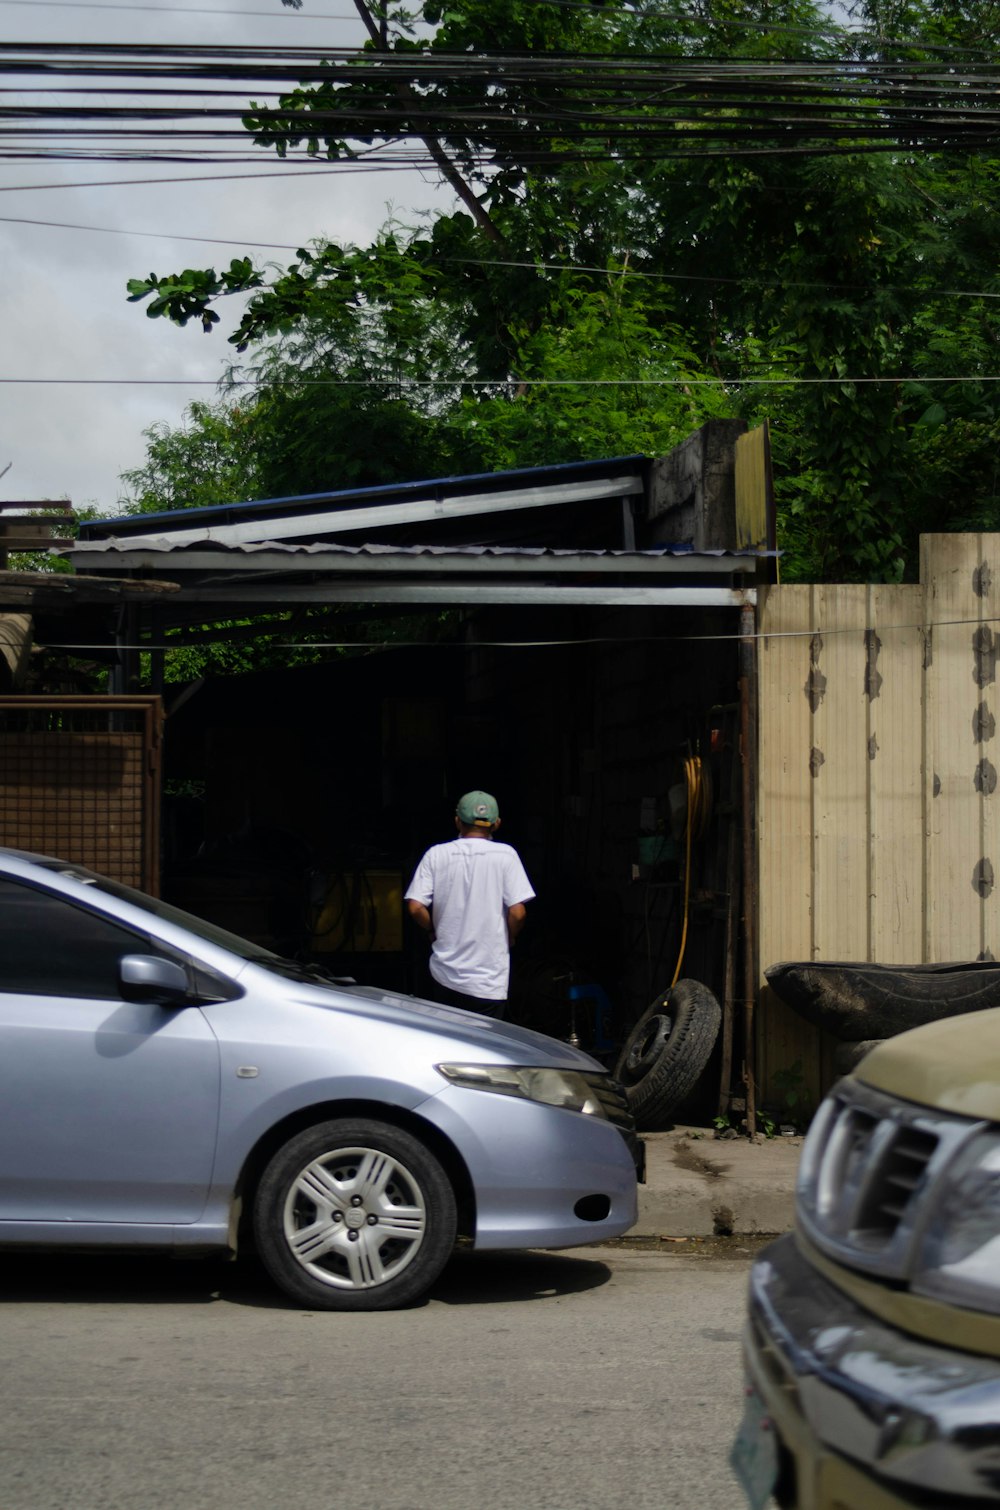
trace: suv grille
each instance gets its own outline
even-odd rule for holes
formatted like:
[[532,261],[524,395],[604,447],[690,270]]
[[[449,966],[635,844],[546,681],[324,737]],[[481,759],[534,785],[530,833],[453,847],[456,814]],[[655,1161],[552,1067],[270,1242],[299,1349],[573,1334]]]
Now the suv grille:
[[927,1195],[946,1174],[957,1152],[983,1124],[932,1111],[874,1090],[851,1078],[836,1086],[817,1117],[802,1154],[797,1195],[797,1214],[802,1230],[820,1249],[847,1265],[902,1282],[908,1276],[915,1234]]
[[888,1243],[915,1200],[924,1173],[938,1145],[938,1138],[933,1134],[914,1127],[900,1127],[883,1153],[876,1177],[867,1193],[859,1213],[859,1226],[869,1234],[873,1242]]

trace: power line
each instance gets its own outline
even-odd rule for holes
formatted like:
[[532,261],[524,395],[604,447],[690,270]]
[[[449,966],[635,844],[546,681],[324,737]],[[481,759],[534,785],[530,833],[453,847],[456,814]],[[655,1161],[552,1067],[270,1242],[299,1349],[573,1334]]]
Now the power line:
[[[725,284],[743,287],[765,288],[779,285],[784,288],[829,290],[834,288],[840,293],[855,291],[863,293],[910,292],[910,286],[850,284],[833,284],[829,282],[767,278],[754,279],[669,272],[657,272],[629,267],[618,268],[569,262],[521,261],[511,259],[443,258],[446,263],[486,268],[504,268],[590,274],[603,278],[657,281],[669,283]],[[239,238],[203,237],[168,231],[146,231],[0,215],[0,224],[16,224],[131,237],[272,250],[300,251],[303,243],[275,243]],[[942,288],[925,291],[934,297],[1000,300],[1000,292],[982,290]]]
[[[749,631],[645,635],[634,637],[643,643],[656,644],[707,642],[740,642],[824,638],[843,636],[861,636],[875,631],[879,634],[924,632],[951,627],[960,628],[1000,624],[1000,616],[988,614],[980,618],[930,619],[925,621],[843,626],[818,622],[806,629],[790,630],[757,629]],[[350,649],[391,650],[449,648],[539,649],[620,643],[620,638],[612,635],[571,636],[554,639],[528,640],[482,639],[454,641],[430,640],[305,640],[294,638],[278,624],[272,631],[266,620],[260,627],[260,638],[268,640],[270,649]],[[170,651],[193,648],[178,629],[176,637],[169,635],[161,641],[143,639],[121,645],[122,649],[140,651]],[[108,641],[88,643],[45,640],[46,648],[69,652],[108,649]],[[206,647],[225,642],[226,626],[217,622],[218,638],[198,640],[197,645]],[[214,633],[211,620],[198,626],[208,633]],[[801,583],[795,586],[825,585],[821,583]],[[417,615],[421,610],[419,604],[413,611]],[[180,509],[175,512],[181,517],[185,511]]]
[[298,251],[300,244],[253,241],[243,238],[215,238],[163,232],[135,230],[32,219],[25,217],[0,216],[0,223],[17,224],[135,237],[182,241],[228,246],[233,245],[253,248]]
[[[325,50],[28,44],[0,51],[0,68],[15,78],[43,77],[46,93],[64,96],[66,103],[13,102],[0,106],[0,134],[13,143],[2,149],[7,158],[65,160],[193,161],[155,143],[157,135],[193,141],[246,140],[247,123],[257,147],[239,161],[251,161],[259,147],[277,146],[281,152],[336,139],[377,143],[365,149],[365,162],[431,168],[436,164],[427,140],[445,141],[456,160],[489,173],[514,163],[537,171],[576,161],[665,161],[682,157],[847,155],[860,153],[995,150],[1000,142],[1000,67],[983,64],[961,71],[943,66],[864,65],[770,59],[767,64],[627,54],[558,55],[394,53],[374,55],[362,49]],[[299,92],[273,106],[238,98],[231,107],[205,103],[220,83],[269,84],[268,94],[294,81]],[[92,94],[71,80],[101,78],[101,93],[130,95],[132,103],[68,102],[69,97]],[[81,144],[107,138],[142,140],[146,146],[113,152]],[[76,136],[76,149],[36,144]],[[168,93],[177,104],[147,102]],[[310,83],[322,92],[301,96]],[[111,80],[129,81],[123,92]]]
[[75,0],[0,0],[0,5],[34,9],[53,8],[84,11],[99,10],[161,14],[220,15],[237,19],[252,17],[306,20],[313,21],[359,21],[357,11],[349,13],[315,13],[303,10],[297,11],[284,8],[269,10],[231,10],[221,7],[128,4],[113,4],[103,0],[89,0],[84,5]]
[[[922,50],[944,58],[975,55],[975,48],[933,41],[920,35],[871,37],[864,27],[833,20],[813,26],[807,26],[727,17],[714,28],[730,32],[757,33],[806,39],[852,39],[876,42],[881,52],[888,47]],[[221,7],[126,4],[111,4],[104,0],[89,0],[88,4],[74,0],[0,0],[8,6],[76,10],[111,10],[127,12],[166,14],[204,14],[271,19],[278,17],[314,21],[358,21],[358,13],[315,13],[304,9],[292,10],[285,7],[272,11],[229,10]],[[546,5],[553,9],[585,13],[604,32],[619,19],[636,28],[648,23],[670,23],[695,35],[711,34],[713,26],[682,10],[672,11],[652,6],[644,10],[595,11],[594,0],[534,0],[537,5]]]
[[[855,291],[864,293],[909,292],[911,287],[880,283],[876,286],[860,284],[833,284],[829,282],[767,278],[754,279],[669,272],[657,272],[629,267],[618,268],[569,262],[521,261],[511,259],[443,258],[445,263],[486,268],[505,268],[591,274],[602,278],[640,280],[674,283],[724,284],[744,287],[765,288],[779,285],[783,288],[836,290],[840,293]],[[273,243],[240,238],[202,237],[167,231],[139,231],[134,229],[88,225],[0,215],[0,224],[17,224],[132,237],[273,250],[299,251],[303,243]],[[932,296],[992,300],[1000,300],[1000,291],[943,288],[926,290]]]
[[[979,136],[903,147],[894,140],[838,142],[749,145],[722,137],[716,146],[652,150],[640,141],[626,150],[527,151],[516,153],[505,163],[487,152],[462,153],[458,166],[469,171],[474,168],[485,180],[513,165],[525,174],[545,174],[569,166],[616,165],[624,169],[633,165],[670,162],[793,161],[897,155],[904,150],[913,156],[937,153],[969,155],[1000,152],[1000,121],[995,130]],[[239,175],[221,173],[189,178],[165,175],[132,180],[88,180],[20,185],[0,185],[0,193],[33,190],[124,186],[133,183],[144,185],[184,182],[221,182],[240,177],[284,177],[317,173],[371,173],[400,171],[406,169],[430,173],[440,170],[439,158],[430,153],[390,146],[375,149],[365,158],[346,158],[323,167]],[[166,167],[201,164],[222,166],[260,160],[256,155],[135,151],[118,152],[0,152],[0,160],[15,163],[45,162],[162,165]]]
[[631,85],[649,80],[655,88],[692,76],[701,88],[727,81],[757,81],[769,91],[779,79],[784,87],[825,87],[847,93],[850,84],[865,85],[876,97],[896,83],[911,89],[965,91],[977,84],[995,87],[999,67],[991,60],[974,61],[961,71],[952,63],[874,61],[833,56],[825,58],[718,58],[664,52],[524,52],[479,50],[475,52],[448,53],[427,48],[374,54],[365,47],[299,48],[255,45],[26,42],[0,44],[0,59],[11,72],[68,78],[89,76],[257,78],[332,83],[402,76],[427,80],[440,73],[453,83],[464,77],[505,88],[529,78],[537,81],[567,75],[581,85],[592,79],[622,81],[624,69]]
[[[871,385],[952,385],[1000,383],[1000,375],[924,376],[920,374],[895,374],[878,376],[803,377],[799,376],[733,377],[619,378],[592,379],[578,378],[523,378],[516,375],[499,378],[472,378],[465,376],[437,379],[422,379],[397,377],[353,379],[330,378],[316,379],[296,376],[295,385],[302,388],[326,388],[459,389],[505,390],[514,387],[604,388],[609,387],[640,388],[712,387],[735,391],[749,387],[790,387]],[[216,387],[220,385],[217,379],[127,378],[36,378],[0,377],[0,385],[49,386]],[[226,378],[225,389],[255,386],[256,379]]]
[[[817,281],[793,280],[782,277],[752,278],[651,271],[629,267],[602,267],[584,264],[494,259],[442,258],[444,262],[462,265],[595,274],[610,280],[627,279],[644,279],[672,284],[684,282],[733,285],[752,288],[784,288],[835,290],[839,293],[851,292],[876,293],[912,293],[912,285],[900,286],[880,282],[876,285],[867,284],[846,284]],[[938,297],[981,299],[1000,299],[1000,291],[946,289],[925,290]]]
[[0,193],[103,187],[146,186],[180,183],[209,183],[274,178],[325,176],[334,173],[354,171],[374,171],[387,172],[395,170],[393,163],[369,164],[343,163],[332,167],[302,167],[285,170],[272,170],[255,173],[182,176],[159,176],[136,179],[115,179],[11,185],[0,185]]

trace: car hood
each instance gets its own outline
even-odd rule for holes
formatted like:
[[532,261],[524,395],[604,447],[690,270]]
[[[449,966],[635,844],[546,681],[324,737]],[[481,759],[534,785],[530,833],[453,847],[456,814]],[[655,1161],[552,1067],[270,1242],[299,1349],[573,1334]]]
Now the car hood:
[[964,1116],[1000,1121],[1000,1008],[940,1020],[885,1040],[865,1056],[854,1073],[857,1079],[900,1098]]
[[579,1049],[531,1029],[378,987],[360,986],[327,986],[297,983],[288,989],[287,998],[299,1006],[357,1016],[451,1040],[452,1049],[488,1060],[525,1065],[571,1068],[589,1072],[604,1071],[605,1067]]

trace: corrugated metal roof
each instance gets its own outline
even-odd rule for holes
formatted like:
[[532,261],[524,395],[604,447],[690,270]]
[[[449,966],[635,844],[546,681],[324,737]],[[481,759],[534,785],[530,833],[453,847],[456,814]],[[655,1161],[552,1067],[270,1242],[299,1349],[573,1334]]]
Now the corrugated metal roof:
[[765,553],[754,550],[697,552],[687,545],[669,544],[641,550],[609,550],[535,547],[399,545],[372,543],[353,545],[327,541],[302,544],[262,541],[240,546],[152,536],[82,542],[66,550],[77,569],[97,572],[113,563],[115,571],[135,571],[171,577],[187,585],[199,579],[245,583],[276,575],[291,578],[379,577],[384,580],[435,576],[441,579],[553,578],[565,581],[575,576],[602,580],[623,579],[662,584],[665,578],[729,580],[737,576],[755,574],[757,561]]
[[142,516],[80,532],[82,541],[109,536],[134,540],[168,535],[177,542],[213,542],[230,546],[282,540],[299,542],[351,538],[400,545],[429,543],[472,544],[558,545],[566,541],[601,547],[627,544],[625,515],[626,501],[643,496],[644,482],[636,470],[599,469],[588,476],[568,471],[554,482],[550,473],[533,473],[528,481],[516,474],[499,474],[482,488],[459,478],[446,490],[435,484],[416,485],[400,494],[362,500],[345,494],[335,504],[327,500],[291,500],[286,504],[228,506],[219,510],[179,510],[154,516]]
[[736,606],[753,599],[757,550],[698,552],[679,544],[641,550],[581,550],[535,547],[346,545],[328,542],[292,545],[265,541],[245,546],[189,543],[177,544],[168,537],[83,542],[69,551],[74,564],[93,573],[103,569],[135,572],[175,581],[180,587],[179,600],[239,612],[284,603],[392,603],[471,605],[590,604],[608,606]]
[[162,526],[171,531],[190,528],[193,522],[200,528],[242,523],[251,524],[264,517],[289,519],[322,511],[343,512],[360,508],[369,513],[380,505],[392,507],[419,501],[447,502],[471,491],[483,497],[506,493],[530,493],[543,487],[556,494],[573,495],[575,484],[605,483],[605,492],[625,480],[641,485],[650,464],[648,457],[631,456],[422,480],[179,509],[108,519],[104,518],[81,522],[79,532],[81,540],[149,533],[151,526]]
[[250,558],[262,551],[299,555],[321,556],[420,557],[564,558],[660,560],[666,557],[716,561],[724,558],[742,563],[745,570],[757,558],[775,556],[777,552],[746,548],[739,550],[710,549],[697,552],[689,543],[667,543],[639,550],[479,545],[420,545],[408,546],[370,542],[357,546],[328,541],[296,545],[268,539],[236,546],[210,540],[198,541],[177,540],[167,535],[90,540],[74,546],[56,547],[60,553],[72,555],[110,553],[128,554],[146,552],[170,553],[180,558],[199,551]]
[[688,540],[636,546],[636,529],[645,517],[651,463],[636,456],[310,495],[85,523],[77,543],[64,552],[79,571],[133,573],[179,583],[181,601],[236,612],[267,602],[561,603],[738,605],[753,594],[760,549],[696,551]]

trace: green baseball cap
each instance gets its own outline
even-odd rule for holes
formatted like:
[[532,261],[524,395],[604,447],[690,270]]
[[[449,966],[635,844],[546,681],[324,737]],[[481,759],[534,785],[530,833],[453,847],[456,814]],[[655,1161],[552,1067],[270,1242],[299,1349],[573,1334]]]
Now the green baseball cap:
[[475,789],[461,797],[456,808],[456,816],[466,825],[491,826],[499,820],[499,811],[496,799],[488,793]]

